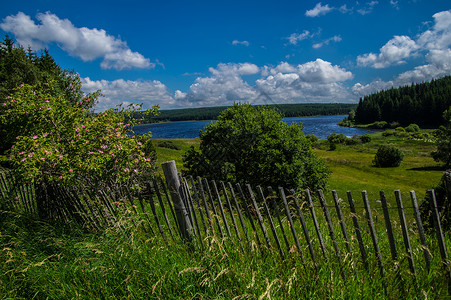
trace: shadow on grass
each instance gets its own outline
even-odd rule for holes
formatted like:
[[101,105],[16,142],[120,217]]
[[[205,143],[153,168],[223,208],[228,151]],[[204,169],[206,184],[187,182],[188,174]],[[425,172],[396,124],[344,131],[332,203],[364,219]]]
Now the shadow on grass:
[[435,165],[437,166],[429,166],[413,168],[408,169],[406,170],[419,171],[446,171],[446,169],[445,167],[440,165]]

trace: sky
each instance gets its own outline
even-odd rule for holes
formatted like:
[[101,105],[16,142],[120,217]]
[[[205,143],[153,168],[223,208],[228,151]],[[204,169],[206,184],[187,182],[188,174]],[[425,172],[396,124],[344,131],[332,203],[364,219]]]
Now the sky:
[[451,74],[451,5],[450,1],[418,0],[327,1],[289,1],[285,0],[235,1],[171,1],[115,1],[57,1],[51,0],[29,1],[19,0],[3,1],[0,12],[0,33],[3,37],[7,34],[19,44],[39,52],[46,48],[62,68],[75,71],[80,75],[84,92],[103,91],[95,110],[102,111],[122,103],[143,103],[144,110],[158,104],[163,109],[233,105],[236,101],[257,104],[306,103],[354,103],[364,96],[383,89],[427,81]]

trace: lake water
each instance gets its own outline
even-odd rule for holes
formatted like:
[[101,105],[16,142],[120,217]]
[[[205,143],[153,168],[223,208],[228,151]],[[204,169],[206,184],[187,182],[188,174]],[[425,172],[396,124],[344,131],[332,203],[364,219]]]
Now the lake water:
[[[336,124],[347,115],[340,115],[336,116],[301,117],[285,118],[282,120],[288,124],[295,122],[298,123],[300,122],[304,124],[304,134],[314,134],[321,140],[325,140],[329,134],[334,132],[338,134],[342,133],[347,136],[350,137],[356,134],[360,135],[375,132],[367,130],[355,128],[341,127]],[[197,121],[175,122],[138,125],[133,129],[136,134],[143,134],[148,132],[152,132],[152,138],[195,138],[199,137],[199,131],[212,122],[216,121]]]

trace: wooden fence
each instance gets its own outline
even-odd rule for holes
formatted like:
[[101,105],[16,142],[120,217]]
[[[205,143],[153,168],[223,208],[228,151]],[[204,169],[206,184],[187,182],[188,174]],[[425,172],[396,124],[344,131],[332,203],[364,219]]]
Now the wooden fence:
[[344,280],[352,270],[377,268],[383,278],[387,272],[403,272],[416,281],[418,272],[430,272],[432,263],[439,259],[447,277],[451,274],[446,244],[440,222],[434,190],[428,191],[433,209],[434,231],[426,235],[415,192],[410,190],[409,200],[403,199],[400,191],[394,191],[394,201],[381,191],[378,198],[370,200],[366,191],[362,191],[360,196],[347,192],[345,197],[332,190],[330,200],[320,189],[316,193],[306,190],[300,195],[286,189],[235,184],[203,178],[183,177],[176,173],[175,165],[170,164],[165,172],[166,180],[156,177],[139,190],[126,185],[106,186],[100,189],[94,194],[87,193],[78,187],[66,188],[49,184],[44,186],[18,185],[5,173],[0,173],[0,201],[10,209],[36,215],[46,219],[80,224],[89,230],[99,230],[119,224],[123,219],[128,220],[148,234],[168,242],[185,241],[201,249],[208,245],[210,237],[217,237],[225,246],[230,240],[244,248],[257,245],[261,252],[285,259],[289,255],[298,255],[302,262],[318,269],[326,262],[338,263]]

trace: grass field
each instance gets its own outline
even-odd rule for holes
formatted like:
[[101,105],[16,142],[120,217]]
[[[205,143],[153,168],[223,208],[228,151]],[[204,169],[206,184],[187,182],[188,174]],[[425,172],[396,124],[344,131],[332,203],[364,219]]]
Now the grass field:
[[[327,141],[320,141],[314,149],[318,156],[325,160],[332,172],[329,182],[329,190],[336,190],[340,195],[349,190],[356,194],[366,189],[370,197],[379,198],[379,190],[384,190],[387,194],[399,189],[403,193],[407,193],[411,190],[415,190],[418,198],[423,198],[427,190],[437,186],[444,170],[440,165],[431,158],[430,153],[435,150],[435,145],[430,141],[421,141],[391,136],[386,138],[380,133],[371,135],[372,139],[370,143],[353,145],[338,145],[336,150],[330,152]],[[371,165],[379,145],[393,145],[401,149],[405,154],[402,166],[394,168],[377,168]],[[179,147],[179,150],[170,149],[156,146],[158,161],[158,166],[163,162],[169,160],[175,160],[179,170],[183,169],[183,154],[190,146],[199,147],[200,139],[172,139],[171,142]],[[164,140],[154,139],[155,145]]]

